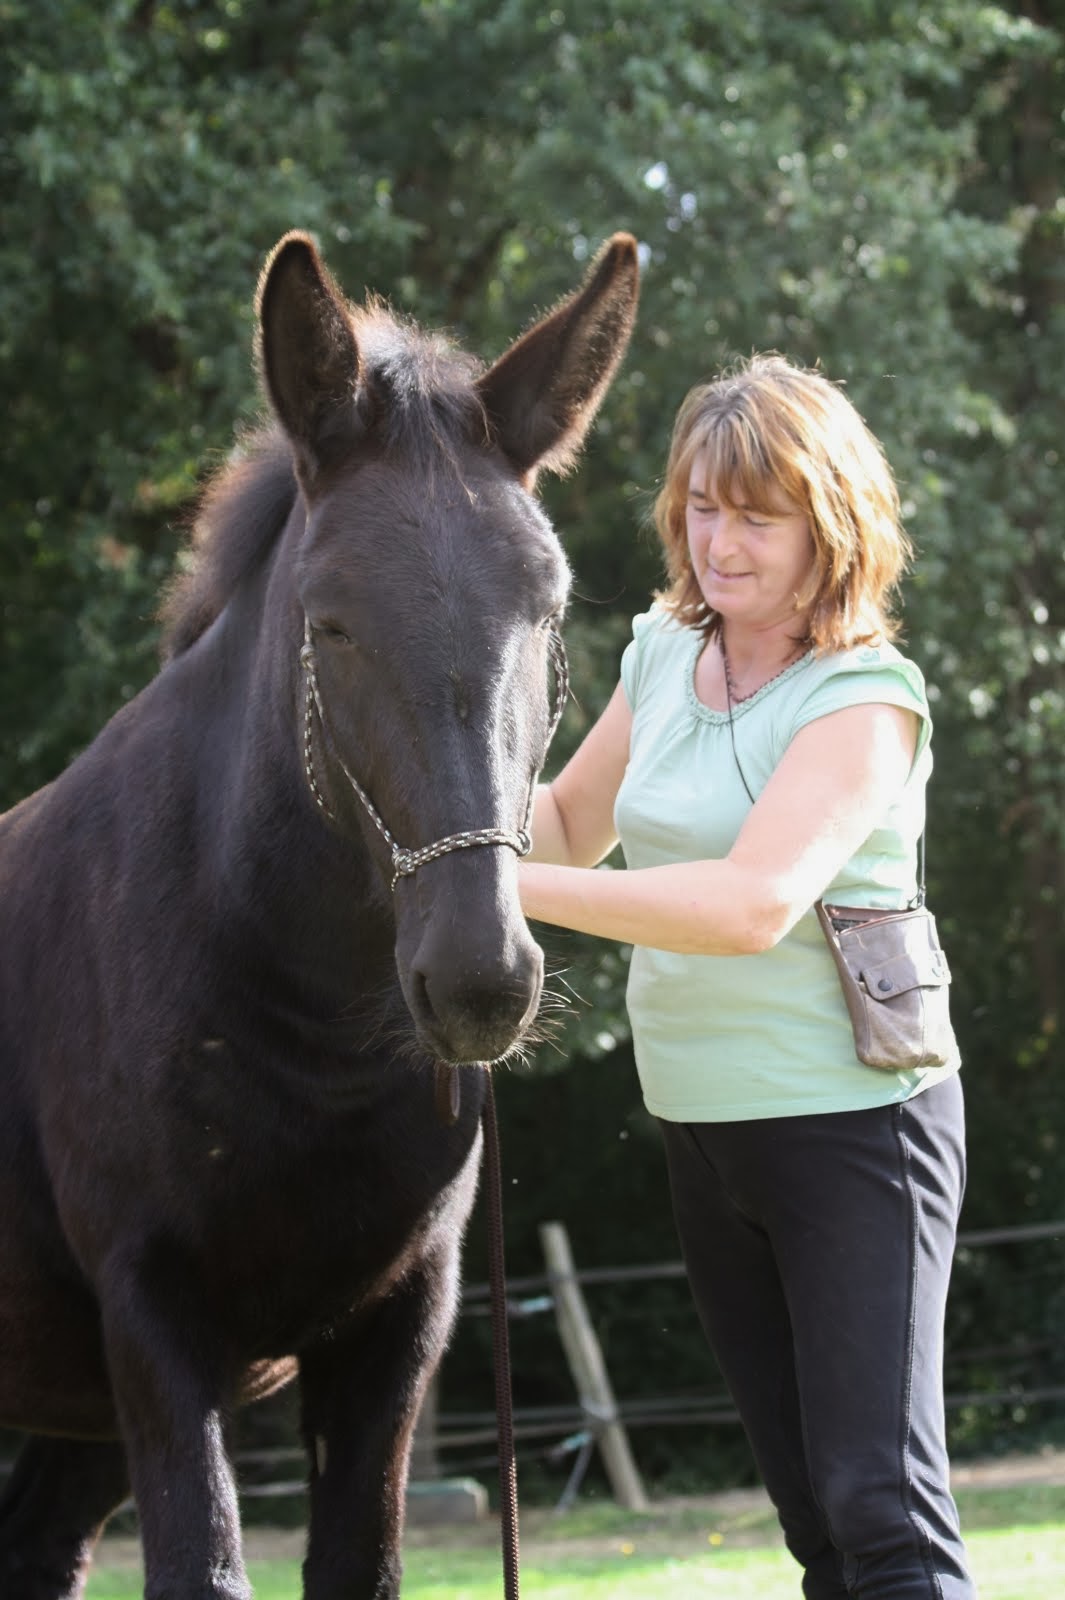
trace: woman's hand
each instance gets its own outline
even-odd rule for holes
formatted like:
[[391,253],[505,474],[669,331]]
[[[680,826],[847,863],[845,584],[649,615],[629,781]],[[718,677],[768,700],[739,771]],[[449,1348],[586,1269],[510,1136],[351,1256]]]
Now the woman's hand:
[[575,867],[592,867],[610,853],[617,842],[613,807],[628,762],[632,717],[624,691],[619,683],[606,708],[558,777],[550,784],[537,787],[532,824],[532,862],[550,862]]
[[798,732],[753,808],[727,858],[616,872],[534,862],[519,865],[519,895],[527,917],[624,942],[688,954],[748,954],[770,949],[791,929],[868,837],[901,792],[913,763],[919,722],[915,713],[888,704],[852,706],[815,720]]

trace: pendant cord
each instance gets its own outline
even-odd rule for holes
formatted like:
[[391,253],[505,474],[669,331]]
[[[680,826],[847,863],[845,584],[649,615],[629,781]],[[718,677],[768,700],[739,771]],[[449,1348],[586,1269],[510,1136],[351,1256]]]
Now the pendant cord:
[[755,798],[748,784],[738,756],[735,736],[731,674],[727,655],[722,638],[720,645],[725,684],[728,715],[728,723],[731,743],[735,764],[745,790],[752,804],[755,805]]

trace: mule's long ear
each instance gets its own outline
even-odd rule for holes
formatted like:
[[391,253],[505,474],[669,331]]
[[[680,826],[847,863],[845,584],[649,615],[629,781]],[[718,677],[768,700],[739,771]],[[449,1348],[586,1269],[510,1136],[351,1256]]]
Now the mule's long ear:
[[359,350],[342,295],[324,266],[309,235],[293,231],[283,237],[272,252],[260,277],[256,301],[259,323],[259,357],[266,388],[274,409],[294,447],[302,476],[311,479],[350,443],[357,428],[356,397],[360,372]]
[[628,233],[616,233],[598,253],[581,288],[523,335],[482,377],[478,387],[498,444],[521,473],[528,473],[542,466],[562,473],[572,466],[627,345],[635,319],[639,282],[636,240]]

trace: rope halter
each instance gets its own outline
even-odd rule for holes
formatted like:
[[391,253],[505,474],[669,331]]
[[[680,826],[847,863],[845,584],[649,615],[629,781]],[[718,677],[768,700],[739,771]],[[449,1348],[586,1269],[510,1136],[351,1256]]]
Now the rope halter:
[[[418,868],[453,851],[483,846],[506,845],[522,858],[530,852],[532,845],[530,830],[535,797],[536,777],[532,779],[523,826],[516,832],[497,828],[482,828],[455,833],[421,847],[405,848],[399,845],[363,787],[337,753],[335,758],[357,798],[389,849],[392,872],[391,886],[393,890],[400,878],[413,875]],[[309,619],[304,615],[304,639],[299,658],[306,683],[303,734],[303,765],[310,790],[318,807],[327,818],[336,819],[325,799],[315,774],[313,752],[313,721],[316,712],[325,744],[327,733],[327,722],[318,680],[316,656]],[[555,699],[548,734],[548,746],[561,718],[568,695],[568,667],[563,642],[557,630],[552,628],[549,635],[549,652],[555,676]]]

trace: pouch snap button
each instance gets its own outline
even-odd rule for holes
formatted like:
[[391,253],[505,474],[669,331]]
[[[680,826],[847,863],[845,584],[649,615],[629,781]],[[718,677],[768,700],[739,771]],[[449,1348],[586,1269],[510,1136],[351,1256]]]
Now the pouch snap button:
[[878,989],[883,992],[890,991],[893,986],[890,980],[886,979],[881,979],[878,983]]

